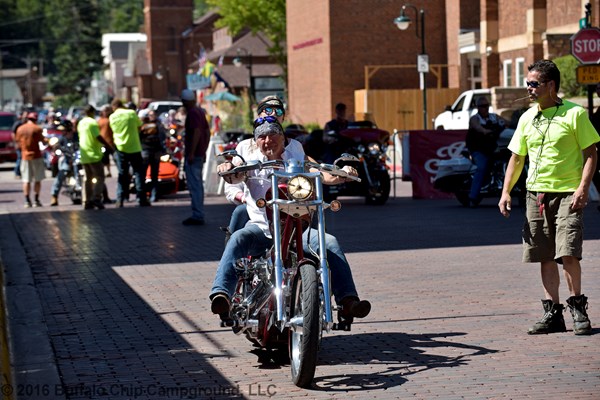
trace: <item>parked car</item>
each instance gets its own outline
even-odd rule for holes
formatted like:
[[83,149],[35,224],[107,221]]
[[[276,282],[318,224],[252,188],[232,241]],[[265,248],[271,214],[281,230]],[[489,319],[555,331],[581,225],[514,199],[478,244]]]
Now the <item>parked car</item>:
[[0,112],[0,162],[4,162],[9,161],[14,162],[17,158],[16,151],[16,147],[12,135],[12,129],[13,125],[16,120],[17,116],[13,113],[5,112]]
[[146,109],[154,111],[158,117],[163,118],[165,113],[166,115],[170,109],[176,110],[183,105],[181,101],[154,101],[150,103]]
[[[455,102],[451,106],[447,106],[445,111],[437,116],[434,121],[434,129],[468,129],[470,117],[476,113],[477,111],[475,104],[479,97],[486,97],[489,103],[491,104],[491,89],[477,89],[475,90],[469,90],[461,93]],[[489,112],[493,112],[492,106]]]

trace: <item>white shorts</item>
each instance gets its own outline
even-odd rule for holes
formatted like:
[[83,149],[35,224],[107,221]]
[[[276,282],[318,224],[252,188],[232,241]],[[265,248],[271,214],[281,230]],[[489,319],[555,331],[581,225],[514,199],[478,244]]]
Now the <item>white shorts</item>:
[[33,160],[21,160],[20,168],[22,180],[24,183],[31,182],[38,182],[42,181],[45,177],[45,173],[46,167],[43,158],[37,158]]

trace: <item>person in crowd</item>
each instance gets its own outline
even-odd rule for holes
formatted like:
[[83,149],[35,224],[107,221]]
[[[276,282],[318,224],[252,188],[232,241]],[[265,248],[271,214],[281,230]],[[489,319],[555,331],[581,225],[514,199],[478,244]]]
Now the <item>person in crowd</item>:
[[[42,128],[36,124],[38,117],[37,113],[30,111],[27,115],[27,122],[17,128],[15,140],[21,152],[21,163],[20,170],[23,183],[23,190],[25,198],[24,208],[37,207],[42,207],[39,197],[41,189],[41,183],[45,176],[45,166],[42,154],[40,148],[40,144],[45,144],[46,140],[42,133]],[[33,205],[30,198],[31,184],[32,182],[35,196]]]
[[72,171],[75,154],[79,147],[78,140],[74,130],[73,124],[67,120],[63,120],[57,129],[62,133],[55,148],[62,150],[58,162],[58,171],[55,177],[51,190],[51,201],[50,206],[58,206],[59,202],[58,198],[65,179],[70,171]]
[[[113,133],[110,127],[109,117],[112,112],[112,107],[108,104],[101,106],[99,118],[97,120],[101,136],[111,149],[114,149]],[[105,168],[105,178],[112,177],[110,166],[110,161],[111,153],[108,148],[105,148],[103,154],[102,162]],[[103,204],[112,204],[115,202],[109,197],[106,181],[103,190]]]
[[573,330],[576,335],[591,334],[591,325],[587,312],[587,298],[582,292],[581,266],[583,237],[583,210],[588,201],[590,185],[597,161],[596,146],[600,139],[583,108],[571,102],[557,97],[560,86],[560,72],[555,63],[549,60],[540,60],[528,66],[526,85],[530,100],[538,103],[522,115],[509,145],[512,155],[507,168],[499,209],[503,216],[509,217],[511,209],[511,191],[523,170],[525,159],[529,156],[529,166],[527,178],[526,220],[523,229],[523,262],[541,263],[541,278],[546,297],[542,301],[544,316],[528,330],[528,334],[543,334],[567,331],[563,315],[564,305],[560,303],[559,294],[560,282],[558,264],[562,265],[570,296],[566,301],[573,318]]
[[94,117],[96,111],[93,106],[87,105],[84,109],[85,116],[78,123],[78,133],[80,145],[81,160],[85,173],[83,196],[84,209],[88,210],[96,208],[101,210],[105,208],[102,199],[105,182],[104,166],[102,162],[103,154],[103,146],[105,151],[112,152],[112,147],[104,139],[100,134],[99,126]]
[[134,174],[138,205],[142,207],[150,205],[144,188],[145,174],[141,152],[142,150],[139,133],[139,129],[142,123],[134,110],[125,107],[120,99],[114,99],[111,104],[113,112],[109,117],[109,124],[113,134],[113,139],[116,150],[113,156],[116,162],[118,170],[117,201],[117,207],[123,207],[124,201],[129,195],[129,167],[132,167]]
[[184,139],[185,159],[185,171],[188,188],[191,199],[192,215],[181,223],[186,226],[195,225],[204,225],[205,221],[204,204],[203,171],[203,166],[209,142],[210,132],[205,112],[201,108],[196,105],[196,95],[194,91],[185,88],[180,96],[187,113],[185,124],[185,135]]
[[[12,127],[12,138],[16,145],[16,132],[19,126],[27,122],[27,118],[28,112],[27,110],[23,110],[19,118],[16,119]],[[16,146],[16,160],[14,169],[15,179],[21,179],[20,165],[21,163],[21,152],[19,146]]]
[[184,108],[183,106],[178,108],[176,114],[175,113],[175,118],[177,122],[177,124],[183,126],[185,123],[185,121],[187,114],[185,107]]
[[146,191],[150,193],[150,202],[158,201],[158,181],[160,162],[160,158],[166,151],[165,147],[166,139],[166,133],[163,125],[158,119],[155,111],[150,110],[147,115],[147,119],[140,128],[140,135],[142,147],[142,155],[144,171],[147,171],[149,166],[151,173],[151,182],[146,186]]
[[[593,125],[596,131],[600,133],[600,106],[594,112],[590,118]],[[592,180],[595,187],[598,193],[600,193],[600,166],[596,164],[596,166]],[[600,97],[600,83],[598,83],[595,89],[597,96]],[[597,153],[600,153],[600,143],[596,144]],[[600,211],[600,204],[597,208],[598,211]]]
[[[226,322],[230,317],[231,298],[237,281],[235,270],[235,262],[242,257],[261,254],[271,245],[272,239],[269,228],[269,222],[265,211],[256,205],[256,199],[264,197],[269,185],[251,179],[245,180],[243,176],[235,177],[229,175],[225,178],[232,184],[243,184],[248,194],[246,200],[250,221],[242,228],[233,233],[227,243],[218,267],[209,298],[211,302],[211,311]],[[306,154],[301,146],[296,140],[287,146],[283,128],[273,116],[258,117],[254,124],[254,141],[243,141],[237,147],[237,152],[247,161],[251,160],[304,159]],[[364,318],[370,313],[371,305],[368,301],[359,299],[348,262],[336,238],[328,234],[326,238],[328,258],[332,276],[332,289],[337,304],[341,306],[340,316],[346,318]],[[312,228],[306,230],[303,235],[304,247],[308,247],[309,237],[311,248],[318,249],[318,240],[316,231]],[[323,179],[326,184],[340,183],[344,178],[336,177],[325,173]],[[268,179],[270,171],[267,169],[250,172],[251,176]],[[228,161],[217,166],[218,172],[226,172],[235,166]],[[356,169],[346,165],[343,169],[351,175],[357,176]]]
[[340,138],[339,133],[348,127],[348,121],[346,117],[347,107],[344,103],[338,103],[335,107],[335,118],[332,120],[326,123],[323,132],[323,148],[322,161],[326,163],[333,163],[344,151],[347,145],[344,140]]
[[470,118],[469,122],[469,126],[466,138],[466,145],[477,168],[474,174],[469,195],[469,206],[473,208],[479,204],[480,200],[480,192],[487,176],[500,133],[505,129],[505,121],[501,117],[494,113],[489,112],[490,105],[488,100],[484,95],[476,99],[477,113]]

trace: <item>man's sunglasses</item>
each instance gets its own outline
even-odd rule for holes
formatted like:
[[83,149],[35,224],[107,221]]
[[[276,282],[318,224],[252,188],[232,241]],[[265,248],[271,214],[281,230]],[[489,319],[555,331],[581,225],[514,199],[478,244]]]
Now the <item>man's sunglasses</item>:
[[284,110],[280,108],[272,107],[267,107],[263,109],[263,112],[268,116],[270,116],[274,114],[278,117],[282,117],[284,114]]
[[267,116],[265,117],[261,117],[257,118],[254,122],[254,128],[256,128],[266,122],[273,123],[278,121],[275,117],[271,116]]
[[527,81],[525,82],[528,87],[537,88],[541,85],[545,83],[546,82],[531,81]]

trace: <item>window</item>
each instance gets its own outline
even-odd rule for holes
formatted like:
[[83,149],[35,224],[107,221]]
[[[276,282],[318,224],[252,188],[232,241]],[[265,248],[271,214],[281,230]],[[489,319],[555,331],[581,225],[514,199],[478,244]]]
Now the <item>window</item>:
[[526,86],[525,82],[526,78],[525,58],[518,58],[514,61],[516,62],[515,68],[516,78],[515,86],[520,87],[524,87]]
[[512,60],[505,60],[503,63],[503,74],[504,86],[507,87],[512,87],[513,85],[513,67]]

